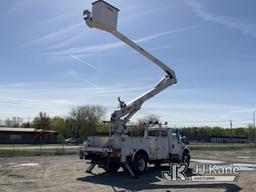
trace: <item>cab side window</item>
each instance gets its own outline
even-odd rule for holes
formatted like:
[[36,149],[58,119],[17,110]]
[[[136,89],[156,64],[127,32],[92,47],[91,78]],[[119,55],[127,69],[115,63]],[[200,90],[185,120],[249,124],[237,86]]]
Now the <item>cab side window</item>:
[[177,134],[175,130],[172,130],[172,134],[173,138],[176,138],[177,136]]
[[179,132],[178,133],[178,129],[177,131],[176,129],[178,142],[181,142],[181,138],[182,138]]
[[172,130],[172,135],[175,140],[176,138],[179,143],[181,140],[179,132],[176,130]]

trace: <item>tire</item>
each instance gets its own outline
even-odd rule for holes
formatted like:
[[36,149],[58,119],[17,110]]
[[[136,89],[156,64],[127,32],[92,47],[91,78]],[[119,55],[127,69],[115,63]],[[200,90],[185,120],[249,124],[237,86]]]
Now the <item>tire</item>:
[[133,162],[132,163],[132,169],[135,175],[143,175],[147,170],[147,162],[148,164],[147,157],[143,154],[140,154],[136,155]]
[[115,173],[119,170],[120,166],[118,163],[110,162],[109,163],[108,162],[104,168],[105,171],[111,173]]
[[189,167],[190,161],[190,156],[189,152],[185,151],[186,152],[183,152],[182,158],[182,162],[180,163],[186,163],[187,165],[187,167]]

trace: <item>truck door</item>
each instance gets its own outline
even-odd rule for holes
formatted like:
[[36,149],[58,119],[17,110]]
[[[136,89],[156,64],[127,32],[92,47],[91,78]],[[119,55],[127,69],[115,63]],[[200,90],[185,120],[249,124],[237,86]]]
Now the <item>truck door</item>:
[[156,160],[157,156],[157,152],[156,148],[157,144],[158,131],[156,130],[150,130],[148,131],[149,147],[149,158],[152,160]]
[[159,159],[168,159],[169,153],[168,154],[169,144],[167,133],[166,130],[159,130],[153,129],[155,130],[151,130],[148,132],[149,146],[149,153],[150,159],[154,160]]
[[167,132],[166,130],[161,130],[161,133],[159,129],[159,134],[156,140],[156,158],[159,159],[168,159],[169,157],[169,141],[168,137]]
[[170,153],[173,154],[180,154],[181,148],[182,150],[181,140],[180,136],[177,130],[176,129],[172,129],[171,131],[171,135],[169,135],[170,139]]
[[159,159],[168,159],[169,157],[169,141],[168,137],[167,132],[166,130],[161,130],[161,133],[160,130],[151,130],[148,132],[149,146],[149,153],[150,159],[154,160]]

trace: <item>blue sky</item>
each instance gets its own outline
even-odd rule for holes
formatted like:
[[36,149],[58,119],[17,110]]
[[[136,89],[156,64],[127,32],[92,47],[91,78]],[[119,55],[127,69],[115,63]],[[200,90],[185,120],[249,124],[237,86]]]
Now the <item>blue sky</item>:
[[[1,2],[0,11],[1,32],[0,39],[0,49],[1,53],[0,62],[1,69],[0,82],[0,118],[15,116],[21,116],[26,120],[35,116],[41,111],[46,111],[50,116],[67,114],[72,106],[88,104],[100,104],[106,106],[108,110],[107,119],[112,111],[117,107],[117,96],[128,102],[155,85],[164,74],[160,69],[110,34],[96,29],[91,29],[86,26],[82,18],[83,9],[90,9],[93,1],[81,0],[72,1],[68,0],[10,0]],[[147,0],[109,0],[108,2],[119,8],[118,30],[135,41],[176,71],[178,83],[146,102],[132,120],[139,118],[148,114],[157,114],[171,126],[214,125],[229,126],[229,120],[233,120],[233,126],[245,126],[252,121],[252,113],[256,108],[255,74],[256,68],[256,14],[255,10],[256,2],[252,0],[243,1],[233,0],[163,0],[159,1]]]

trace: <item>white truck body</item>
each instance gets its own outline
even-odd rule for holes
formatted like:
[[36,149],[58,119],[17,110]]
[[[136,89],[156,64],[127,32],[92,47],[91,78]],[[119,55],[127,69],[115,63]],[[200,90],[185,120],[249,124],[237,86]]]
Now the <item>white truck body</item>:
[[[179,133],[177,129],[171,128],[166,128],[158,129],[154,128],[154,129],[145,130],[144,137],[140,137],[124,135],[98,136],[92,136],[88,137],[84,150],[85,154],[85,159],[92,160],[93,163],[101,165],[104,169],[104,164],[108,162],[113,160],[117,164],[124,167],[124,166],[128,161],[133,162],[136,155],[143,154],[147,159],[147,163],[159,164],[164,163],[182,163],[180,162],[189,163],[190,156],[189,153],[189,148],[184,144],[182,138]],[[188,161],[183,159],[185,152],[188,156]]]
[[[101,136],[89,136],[86,145],[86,150],[84,151],[91,153],[96,152],[111,153],[115,148],[120,150],[119,156],[120,154],[120,160],[122,163],[126,161],[126,156],[132,156],[133,158],[137,151],[144,150],[148,155],[150,161],[163,160],[169,160],[169,154],[176,155],[178,156],[179,160],[181,160],[183,151],[184,150],[189,148],[182,142],[180,137],[177,133],[177,130],[172,128],[168,128],[161,131],[166,131],[167,135],[155,136],[150,135],[146,137],[138,137],[123,135]],[[157,131],[156,129],[153,131]]]

